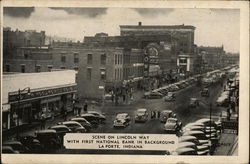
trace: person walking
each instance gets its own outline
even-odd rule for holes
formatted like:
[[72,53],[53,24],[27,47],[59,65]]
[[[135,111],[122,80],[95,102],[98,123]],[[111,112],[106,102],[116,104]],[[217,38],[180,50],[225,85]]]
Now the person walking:
[[45,129],[46,123],[46,117],[44,113],[42,113],[41,118],[41,130]]

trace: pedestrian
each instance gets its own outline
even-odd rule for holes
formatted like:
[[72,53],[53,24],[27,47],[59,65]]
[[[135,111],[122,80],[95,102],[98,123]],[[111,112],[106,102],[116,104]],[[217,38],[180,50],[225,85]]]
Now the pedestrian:
[[78,116],[82,115],[81,114],[82,106],[78,106],[77,109],[78,112],[77,113]]
[[112,91],[111,95],[111,99],[113,103],[114,101],[114,95]]
[[151,111],[151,119],[155,118],[154,117],[154,111]]
[[84,107],[84,112],[87,113],[88,107],[88,105],[86,101]]
[[153,111],[153,118],[156,118],[156,111]]
[[230,120],[231,114],[230,110],[232,109],[228,108],[227,111],[227,120]]
[[160,119],[161,112],[159,110],[158,113],[158,118]]
[[118,103],[118,95],[116,93],[115,98],[115,104],[117,107]]
[[45,129],[46,123],[46,117],[44,113],[41,115],[41,130]]

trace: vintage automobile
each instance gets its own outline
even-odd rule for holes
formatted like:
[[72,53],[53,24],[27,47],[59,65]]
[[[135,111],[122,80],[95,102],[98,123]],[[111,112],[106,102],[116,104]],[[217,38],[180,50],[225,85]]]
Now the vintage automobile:
[[184,147],[186,148],[177,148],[174,152],[170,153],[173,155],[198,155],[196,150],[192,148],[188,147]]
[[16,141],[6,141],[8,142],[4,142],[3,145],[4,146],[10,146],[14,151],[18,151],[20,153],[30,153],[30,152],[29,148],[28,148],[21,143],[22,142]]
[[175,101],[176,99],[176,94],[173,92],[168,92],[167,96],[164,97],[164,100],[167,101]]
[[209,97],[210,93],[209,94],[209,89],[207,88],[203,88],[201,92],[201,96],[208,97]]
[[73,133],[86,133],[87,131],[79,122],[73,121],[67,121],[63,122],[59,122],[58,125],[64,125],[68,127]]
[[175,117],[177,116],[170,110],[162,110],[160,114],[160,120],[163,124],[164,123],[166,122],[168,118]]
[[135,118],[135,122],[146,122],[148,119],[149,114],[147,109],[143,108],[138,109],[136,111]]
[[56,131],[51,129],[47,129],[49,130],[45,130],[37,131],[35,133],[36,137],[40,142],[43,147],[43,152],[48,152],[56,150],[60,148],[61,148],[62,144],[61,146],[61,140]]
[[71,118],[70,121],[75,121],[81,124],[87,131],[88,133],[92,128],[91,122],[90,124],[85,118],[79,117],[74,117],[76,118]]
[[179,142],[178,144],[178,148],[192,148],[197,151],[197,155],[207,155],[209,152],[209,147],[204,145],[200,146],[198,146],[194,143],[193,142],[189,142],[185,141],[186,142]]
[[196,130],[192,131],[187,131],[183,133],[183,136],[193,136],[197,138],[200,144],[201,143],[202,145],[206,145],[210,146],[210,144],[208,138],[206,137],[204,132]]
[[72,130],[65,125],[55,125],[50,127],[47,129],[52,129],[56,131],[59,136],[62,137],[67,133],[72,133]]
[[199,106],[199,100],[196,98],[190,98],[190,101],[189,106],[191,107],[195,107]]
[[89,113],[84,113],[83,115],[82,113],[80,117],[84,118],[90,123],[92,123],[90,124],[94,127],[97,127],[99,123],[100,122],[99,117]]
[[164,130],[167,132],[171,133],[175,133],[179,131],[180,130],[181,130],[182,123],[177,120],[179,119],[175,118],[168,118],[164,126]]
[[23,135],[25,136],[20,136],[19,141],[30,150],[30,153],[42,153],[43,148],[40,142],[35,136],[29,135]]
[[114,122],[113,127],[125,127],[129,125],[130,123],[131,118],[130,117],[128,113],[120,113],[118,114],[117,114],[115,119]]
[[148,92],[144,93],[144,98],[147,99],[160,99],[164,96],[160,93],[158,92]]
[[2,146],[2,153],[5,154],[19,154],[19,152],[14,150],[11,146]]
[[106,116],[105,115],[100,113],[96,111],[88,111],[88,113],[92,114],[97,117],[98,117],[100,122],[103,123],[106,121]]

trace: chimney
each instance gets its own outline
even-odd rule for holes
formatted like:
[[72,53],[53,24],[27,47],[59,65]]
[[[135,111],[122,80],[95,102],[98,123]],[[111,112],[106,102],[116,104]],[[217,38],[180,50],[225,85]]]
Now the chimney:
[[141,26],[142,24],[142,22],[138,22],[138,26]]

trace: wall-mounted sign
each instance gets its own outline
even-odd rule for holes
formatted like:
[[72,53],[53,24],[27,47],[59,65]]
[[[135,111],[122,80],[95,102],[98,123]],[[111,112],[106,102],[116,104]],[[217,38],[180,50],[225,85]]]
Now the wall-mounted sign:
[[[72,92],[76,92],[76,85],[71,86],[63,87],[58,88],[48,89],[37,91],[32,92],[32,90],[30,94],[21,94],[20,99],[20,101],[24,101],[26,100],[38,98],[42,97],[53,96],[55,95],[68,93]],[[9,95],[9,103],[14,103],[18,101],[19,97],[18,93],[16,92],[10,92]]]

